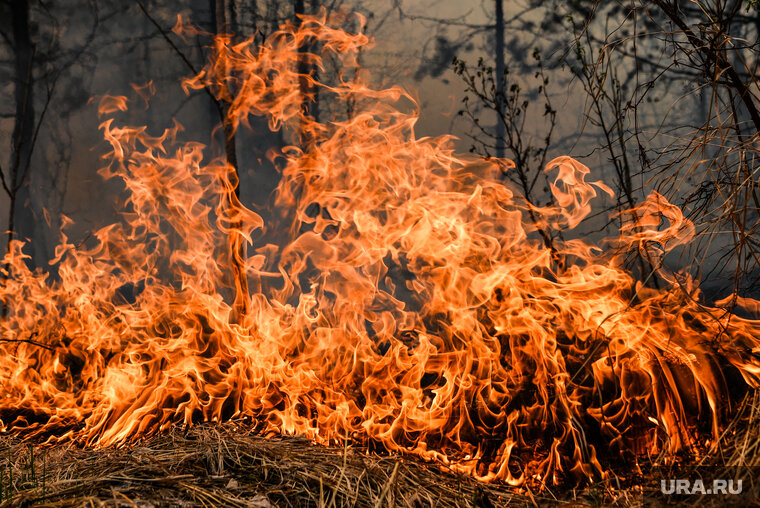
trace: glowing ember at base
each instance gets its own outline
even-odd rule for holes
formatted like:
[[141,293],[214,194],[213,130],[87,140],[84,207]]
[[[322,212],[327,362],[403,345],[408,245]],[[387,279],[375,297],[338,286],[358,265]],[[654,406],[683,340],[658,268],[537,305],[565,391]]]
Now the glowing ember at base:
[[[144,128],[121,127],[110,116],[100,126],[112,148],[101,175],[122,180],[128,196],[122,222],[97,230],[94,248],[76,248],[63,234],[54,259],[55,275],[29,271],[21,242],[10,250],[8,280],[0,295],[7,308],[0,346],[0,417],[3,431],[89,445],[111,445],[163,431],[174,424],[247,417],[263,433],[299,434],[320,443],[353,441],[384,450],[412,454],[482,479],[519,484],[529,477],[548,482],[605,476],[600,460],[688,449],[702,432],[718,437],[728,404],[728,377],[758,387],[760,324],[702,304],[697,284],[685,274],[669,272],[662,263],[665,253],[689,241],[695,230],[679,209],[654,192],[643,205],[624,214],[621,235],[608,251],[578,239],[544,245],[536,229],[575,229],[589,214],[597,192],[613,193],[601,182],[585,182],[589,169],[568,156],[553,160],[546,169],[556,175],[551,190],[558,206],[534,208],[502,182],[501,170],[508,162],[475,160],[454,155],[449,139],[416,139],[414,114],[404,113],[397,103],[412,99],[399,88],[376,90],[360,79],[329,84],[305,78],[329,100],[356,104],[351,116],[321,123],[304,114],[297,70],[305,43],[319,39],[321,55],[307,56],[318,67],[324,54],[334,55],[349,69],[367,37],[330,28],[324,18],[309,18],[299,27],[288,24],[261,44],[216,39],[216,59],[184,85],[187,89],[209,87],[229,104],[229,122],[237,129],[251,115],[266,115],[272,128],[300,134],[304,148],[290,147],[275,156],[282,169],[273,222],[266,224],[235,197],[234,169],[221,160],[206,161],[201,144],[177,142],[178,125],[153,138]],[[623,268],[623,255],[639,248],[670,287],[660,290],[645,287]],[[101,100],[101,114],[114,115],[128,107],[123,96]],[[243,284],[230,273],[236,263],[247,273]],[[251,239],[262,231],[273,244],[258,245]]]

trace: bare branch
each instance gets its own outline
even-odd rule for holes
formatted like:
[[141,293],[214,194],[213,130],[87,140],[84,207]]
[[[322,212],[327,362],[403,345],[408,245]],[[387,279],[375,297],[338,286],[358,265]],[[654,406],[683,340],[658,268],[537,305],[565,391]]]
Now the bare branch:
[[[157,21],[148,11],[141,0],[134,0],[149,21],[155,26],[164,39],[180,58],[194,75],[198,75],[199,72],[188,58],[170,38],[167,31],[163,29]],[[218,110],[221,118],[223,119],[224,115],[223,107],[219,101],[208,87],[204,87],[204,90],[211,99]]]

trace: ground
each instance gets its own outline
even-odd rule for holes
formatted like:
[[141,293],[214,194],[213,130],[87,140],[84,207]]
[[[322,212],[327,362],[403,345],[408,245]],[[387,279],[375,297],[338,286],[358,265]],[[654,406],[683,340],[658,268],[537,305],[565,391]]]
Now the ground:
[[[658,496],[663,466],[654,466],[655,458],[632,469],[627,478],[614,473],[609,481],[578,486],[514,489],[505,485],[480,483],[473,479],[409,457],[368,452],[347,443],[344,447],[322,447],[298,437],[265,437],[254,435],[244,421],[191,426],[178,426],[162,434],[120,448],[94,449],[73,445],[39,446],[8,436],[0,438],[0,506],[97,507],[215,507],[220,506],[262,508],[279,506],[352,507],[412,506],[417,507],[582,506],[657,506],[665,503],[710,506],[746,506],[759,504],[752,479],[753,467],[740,470],[745,479],[745,490],[742,496]],[[754,464],[760,428],[757,424],[756,395],[747,398],[724,433],[721,451],[703,455],[702,467],[719,476],[732,463]],[[667,469],[668,478],[693,478],[697,461],[693,459]]]

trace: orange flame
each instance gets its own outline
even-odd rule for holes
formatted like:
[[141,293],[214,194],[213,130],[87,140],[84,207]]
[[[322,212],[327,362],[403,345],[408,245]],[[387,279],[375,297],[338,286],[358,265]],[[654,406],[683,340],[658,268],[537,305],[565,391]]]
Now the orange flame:
[[[286,147],[276,205],[291,222],[266,224],[234,197],[235,170],[220,160],[206,161],[201,143],[178,143],[179,124],[152,138],[143,127],[121,127],[110,117],[100,126],[111,148],[102,176],[122,180],[128,196],[122,222],[98,230],[93,248],[76,248],[63,233],[56,254],[54,275],[28,270],[22,244],[14,241],[7,257],[8,278],[0,297],[7,308],[0,345],[0,426],[3,431],[89,445],[119,444],[183,423],[247,417],[261,433],[300,434],[321,443],[354,441],[432,460],[485,481],[498,480],[517,485],[532,477],[546,482],[605,475],[601,457],[684,450],[706,429],[717,438],[729,393],[725,375],[736,372],[749,387],[758,387],[760,323],[702,305],[696,283],[663,267],[664,253],[691,240],[695,227],[658,193],[624,215],[618,251],[606,252],[584,240],[557,242],[554,253],[535,237],[536,222],[525,220],[529,209],[543,228],[576,228],[589,214],[598,190],[613,194],[603,182],[585,182],[589,169],[567,156],[553,160],[555,207],[533,208],[498,178],[508,161],[472,160],[455,155],[447,138],[419,139],[414,135],[415,114],[402,112],[398,102],[412,99],[400,88],[376,90],[360,79],[321,83],[308,76],[309,84],[337,103],[356,101],[355,115],[319,124],[303,111],[296,63],[305,41],[320,40],[321,53],[307,56],[319,68],[326,53],[338,56],[349,69],[368,38],[329,27],[324,16],[286,25],[260,45],[217,37],[213,62],[184,84],[187,90],[207,87],[229,104],[229,121],[237,128],[252,115],[266,115],[271,129],[284,128],[313,140],[307,148]],[[242,260],[248,280],[257,282],[241,317],[230,302],[242,288],[230,282],[230,255],[224,246],[232,234],[251,252]],[[623,268],[622,255],[632,248],[646,254],[670,288],[655,290],[641,285]],[[102,98],[102,115],[126,109],[124,97]],[[278,243],[253,247],[254,231],[263,230]]]

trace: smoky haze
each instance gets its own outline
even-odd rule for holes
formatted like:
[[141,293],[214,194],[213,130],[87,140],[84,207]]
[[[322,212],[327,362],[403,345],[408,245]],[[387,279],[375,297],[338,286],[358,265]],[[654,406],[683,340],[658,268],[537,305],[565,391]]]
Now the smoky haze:
[[[452,144],[459,151],[494,156],[497,114],[477,97],[477,79],[468,83],[466,77],[498,66],[495,1],[468,4],[448,0],[406,1],[237,1],[117,2],[104,0],[55,3],[27,0],[0,3],[2,109],[0,120],[4,148],[0,162],[9,187],[0,200],[0,225],[29,242],[30,264],[44,268],[53,257],[64,215],[74,222],[66,231],[73,243],[86,245],[97,228],[118,220],[124,191],[117,181],[105,181],[97,174],[106,145],[98,129],[97,99],[105,95],[128,95],[130,109],[119,116],[124,125],[146,125],[149,132],[158,136],[175,121],[183,126],[182,140],[205,143],[208,157],[224,155],[225,146],[218,108],[202,89],[185,94],[180,81],[202,68],[207,59],[209,38],[203,34],[179,36],[171,31],[179,16],[211,34],[219,30],[220,11],[226,16],[226,26],[239,37],[264,37],[300,12],[358,12],[366,21],[365,31],[376,41],[373,48],[360,54],[360,65],[377,85],[400,85],[416,96],[419,109],[417,136],[453,135]],[[679,151],[673,144],[711,121],[711,96],[706,88],[694,85],[694,75],[669,63],[661,38],[638,40],[624,9],[593,7],[594,2],[541,2],[510,0],[503,3],[505,94],[515,96],[514,108],[523,109],[522,118],[509,116],[507,134],[519,131],[527,171],[540,172],[539,162],[568,153],[590,166],[593,176],[610,182],[618,198],[597,200],[600,212],[622,209],[641,202],[655,188],[665,192],[688,213],[700,213],[697,223],[708,231],[699,246],[672,254],[668,263],[687,266],[717,288],[752,288],[757,264],[744,266],[736,278],[735,231],[713,225],[716,202],[700,202],[707,178],[700,177],[701,165],[727,150],[708,141],[702,151],[692,156]],[[268,201],[280,177],[268,154],[293,142],[288,133],[270,130],[263,120],[253,118],[250,130],[242,129],[236,139],[242,201],[266,217]],[[582,231],[600,238],[614,233],[619,224],[602,212]],[[531,188],[537,204],[549,203],[548,180],[539,176]],[[664,69],[670,74],[658,88],[646,88],[646,79]],[[334,105],[319,102],[312,112],[330,116]],[[690,171],[659,176],[679,163],[691,167]],[[325,76],[339,76],[341,70],[326,61]],[[736,125],[747,126],[747,114],[739,107]],[[152,92],[143,97],[135,90],[150,83]],[[753,35],[757,25],[746,24],[743,35]],[[592,75],[583,70],[606,68]],[[607,34],[604,28],[615,25],[616,31]],[[508,146],[504,156],[516,159]],[[755,10],[745,15],[757,21]],[[593,19],[584,33],[585,19]],[[454,60],[463,62],[458,72]]]

